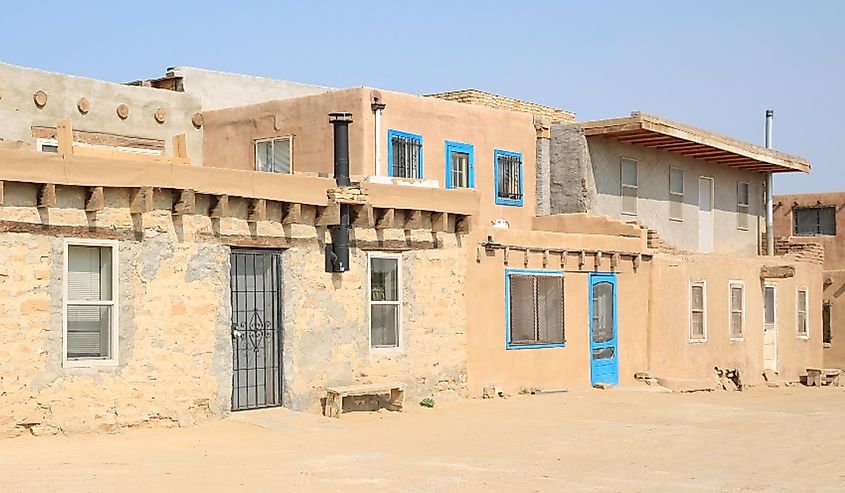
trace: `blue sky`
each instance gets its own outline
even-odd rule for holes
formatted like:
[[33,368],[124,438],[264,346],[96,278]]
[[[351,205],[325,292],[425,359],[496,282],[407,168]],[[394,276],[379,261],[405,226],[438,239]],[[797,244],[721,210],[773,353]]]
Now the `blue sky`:
[[425,93],[471,87],[573,110],[581,120],[627,115],[632,110],[646,111],[762,145],[765,108],[775,109],[774,148],[810,159],[813,173],[776,176],[777,193],[845,190],[845,173],[841,172],[839,124],[845,114],[845,43],[841,34],[845,19],[845,1],[748,1],[458,2],[336,1],[310,2],[173,2],[82,1],[6,2],[4,11],[12,14],[0,33],[0,61],[119,82],[162,75],[167,66],[188,65],[341,87],[365,85],[414,93]]

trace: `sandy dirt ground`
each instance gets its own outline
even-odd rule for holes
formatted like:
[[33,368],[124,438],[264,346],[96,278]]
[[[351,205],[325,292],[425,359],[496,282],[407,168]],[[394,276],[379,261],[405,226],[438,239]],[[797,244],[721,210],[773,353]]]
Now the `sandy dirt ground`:
[[0,440],[0,491],[165,491],[452,492],[561,492],[565,491],[654,492],[774,491],[845,492],[845,388],[810,389],[798,387],[732,392],[680,394],[617,390],[596,390],[439,404],[434,409],[414,408],[404,413],[351,413],[332,419],[277,409],[237,413],[230,419],[185,429],[136,429],[109,435],[38,437],[29,436]]

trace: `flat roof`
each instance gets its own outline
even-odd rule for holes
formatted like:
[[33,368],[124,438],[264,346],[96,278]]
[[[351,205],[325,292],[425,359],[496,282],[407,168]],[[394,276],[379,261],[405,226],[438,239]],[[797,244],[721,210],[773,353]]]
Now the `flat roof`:
[[585,136],[603,136],[613,138],[621,142],[662,150],[731,167],[760,172],[810,172],[810,164],[806,159],[765,148],[642,112],[632,112],[629,117],[600,120],[578,123],[583,128]]

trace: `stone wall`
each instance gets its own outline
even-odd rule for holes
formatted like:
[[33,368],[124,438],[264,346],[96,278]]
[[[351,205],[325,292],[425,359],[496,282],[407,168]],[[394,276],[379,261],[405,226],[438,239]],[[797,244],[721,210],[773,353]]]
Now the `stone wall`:
[[563,122],[570,123],[575,121],[575,113],[560,109],[482,91],[473,89],[453,91],[431,94],[426,96],[452,101],[505,110],[529,113],[537,117],[545,118],[555,122]]

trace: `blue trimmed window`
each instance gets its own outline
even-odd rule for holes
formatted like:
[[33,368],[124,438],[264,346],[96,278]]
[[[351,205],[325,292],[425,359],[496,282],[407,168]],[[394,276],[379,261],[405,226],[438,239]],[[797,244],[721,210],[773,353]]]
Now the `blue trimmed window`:
[[519,153],[501,150],[495,150],[494,154],[495,174],[496,204],[500,205],[523,206],[523,174],[522,155]]
[[506,345],[507,349],[523,349],[565,346],[563,276],[561,271],[547,271],[512,269],[506,269]]
[[406,132],[390,129],[388,133],[389,150],[388,157],[388,168],[389,176],[394,177],[423,179],[423,159],[422,136]]
[[446,188],[474,188],[474,150],[473,145],[456,142],[446,141],[445,145],[446,149],[446,155],[445,159],[446,167]]

